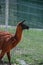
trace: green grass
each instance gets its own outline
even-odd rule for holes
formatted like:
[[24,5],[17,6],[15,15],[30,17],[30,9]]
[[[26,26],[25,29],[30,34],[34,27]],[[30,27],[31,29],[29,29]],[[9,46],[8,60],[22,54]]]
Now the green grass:
[[[31,29],[30,30],[26,31],[28,30],[23,31],[23,36],[21,41],[17,46],[18,49],[19,47],[19,50],[14,50],[14,48],[11,52],[11,62],[18,64],[20,63],[16,60],[18,59],[22,59],[25,60],[25,61],[28,65],[30,63],[34,65],[39,65],[39,63],[43,62],[43,30],[39,30]],[[9,29],[8,31],[12,33],[15,33],[15,30]],[[5,55],[4,60],[8,61],[7,60],[7,57]]]

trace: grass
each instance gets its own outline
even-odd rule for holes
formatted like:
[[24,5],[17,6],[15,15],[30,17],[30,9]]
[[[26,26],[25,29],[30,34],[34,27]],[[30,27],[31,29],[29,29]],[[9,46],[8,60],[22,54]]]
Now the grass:
[[[42,61],[43,63],[43,30],[29,29],[31,30],[26,31],[28,30],[23,31],[23,36],[21,42],[17,45],[17,49],[15,50],[16,49],[11,50],[11,55],[12,59],[11,57],[11,62],[15,63],[20,65],[18,61],[16,60],[19,59],[25,60],[25,61],[28,65],[30,63],[34,65],[39,65]],[[9,32],[14,33],[15,33],[15,29],[8,29]],[[5,55],[4,60],[8,61],[7,60],[7,57]]]

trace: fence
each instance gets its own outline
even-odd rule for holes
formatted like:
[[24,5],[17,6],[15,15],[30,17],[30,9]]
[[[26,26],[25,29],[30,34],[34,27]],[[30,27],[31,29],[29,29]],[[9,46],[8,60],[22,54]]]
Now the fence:
[[[32,28],[43,28],[43,1],[41,0],[9,0],[9,16],[8,25],[13,25],[13,26],[17,24],[17,22],[18,22],[25,19],[26,20],[26,24],[27,24]],[[5,2],[6,4],[5,0],[0,0],[0,4],[2,8],[0,10],[1,14],[0,12],[0,24],[5,24],[5,5],[6,7]]]

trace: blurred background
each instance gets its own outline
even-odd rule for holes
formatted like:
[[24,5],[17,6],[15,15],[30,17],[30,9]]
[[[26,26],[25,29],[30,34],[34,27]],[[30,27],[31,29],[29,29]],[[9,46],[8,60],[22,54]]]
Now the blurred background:
[[[7,17],[8,20],[7,21],[8,23],[6,24],[13,26],[17,25],[18,22],[24,20],[25,18],[26,22],[31,28],[43,28],[43,0],[0,0],[0,25],[5,25],[6,22],[6,12],[8,12],[7,14],[8,14]],[[6,10],[8,10],[6,11]],[[7,5],[6,4],[7,4]],[[6,8],[7,7],[7,8]]]
[[[19,43],[16,48],[12,50],[11,51],[11,62],[14,63],[16,64],[14,65],[43,65],[43,0],[0,0],[0,31],[3,30],[1,31],[5,30],[11,33],[15,33],[16,30],[15,27],[18,23],[19,22],[24,21],[22,20],[26,20],[25,24],[26,24],[31,28],[27,31],[26,29],[23,33],[23,37],[21,43],[20,41],[20,45]],[[2,59],[7,62],[8,60],[6,56]]]

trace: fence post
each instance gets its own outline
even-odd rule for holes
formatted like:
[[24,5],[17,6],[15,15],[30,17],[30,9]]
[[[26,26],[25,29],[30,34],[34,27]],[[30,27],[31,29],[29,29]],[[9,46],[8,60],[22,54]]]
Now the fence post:
[[9,12],[9,0],[5,0],[5,5],[6,3],[5,10],[5,31],[9,30],[8,29],[8,24]]

